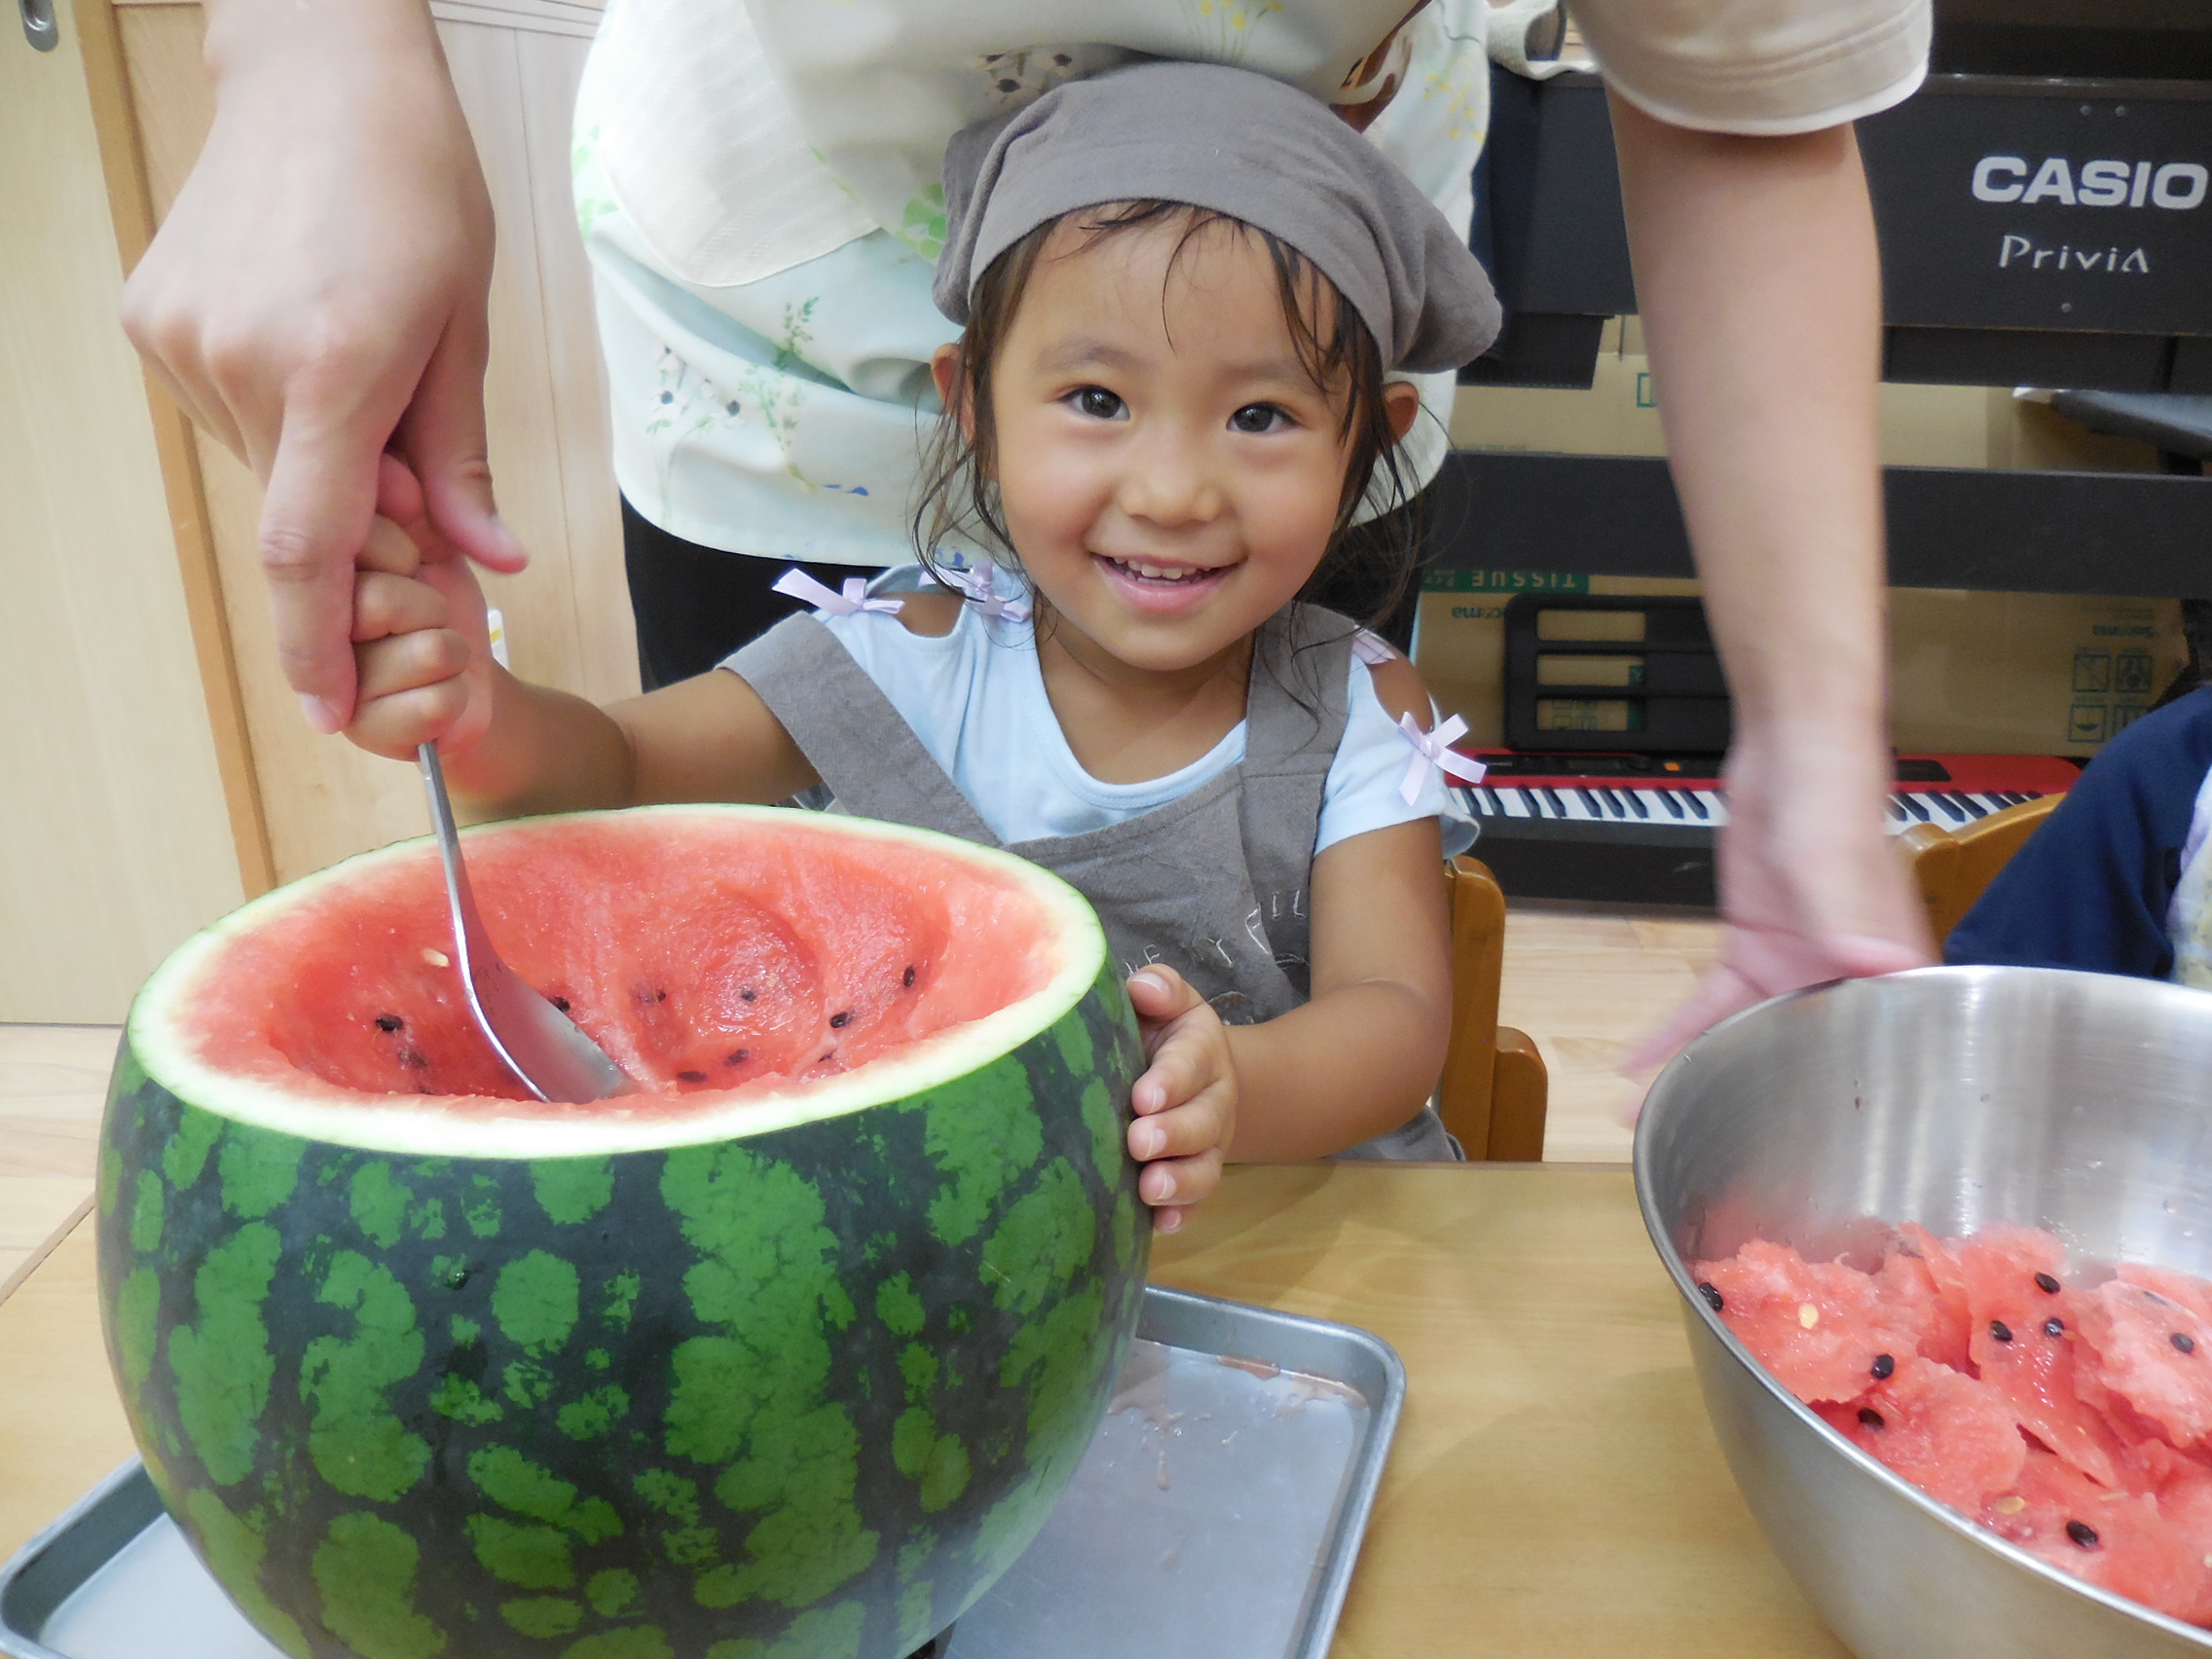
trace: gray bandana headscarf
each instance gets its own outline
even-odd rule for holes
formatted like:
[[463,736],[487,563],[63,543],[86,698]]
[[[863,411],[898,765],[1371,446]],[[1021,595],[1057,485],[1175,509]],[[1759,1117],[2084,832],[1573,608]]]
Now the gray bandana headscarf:
[[1421,371],[1456,368],[1487,350],[1501,326],[1498,305],[1484,271],[1447,220],[1377,148],[1311,96],[1255,72],[1210,64],[1154,60],[1058,86],[1016,113],[970,128],[953,137],[945,156],[947,233],[932,290],[937,306],[953,321],[965,323],[975,283],[994,260],[1032,230],[1076,209],[1121,201],[1167,201],[1218,211],[1272,234],[1304,254],[1331,280],[1375,336],[1386,367]]

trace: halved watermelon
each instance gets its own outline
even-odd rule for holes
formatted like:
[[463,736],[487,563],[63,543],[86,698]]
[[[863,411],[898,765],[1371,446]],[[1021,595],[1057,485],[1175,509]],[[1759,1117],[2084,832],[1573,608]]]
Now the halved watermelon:
[[135,1002],[112,1086],[100,1172],[100,1266],[108,1343],[136,1438],[168,1508],[239,1605],[278,1646],[305,1659],[898,1659],[953,1619],[1029,1542],[1087,1446],[1134,1324],[1150,1242],[1123,1135],[1142,1048],[1095,916],[1072,888],[1010,856],[920,831],[775,809],[683,807],[529,822],[471,832],[467,857],[490,932],[521,976],[556,997],[649,1090],[582,1108],[525,1100],[464,1022],[434,852],[418,842],[367,855],[263,898],[185,944]]

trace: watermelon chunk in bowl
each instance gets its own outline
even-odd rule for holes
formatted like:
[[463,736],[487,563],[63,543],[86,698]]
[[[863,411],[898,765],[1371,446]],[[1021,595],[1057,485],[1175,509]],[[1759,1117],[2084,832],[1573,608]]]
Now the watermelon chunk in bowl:
[[97,1226],[105,1331],[132,1429],[163,1500],[218,1580],[264,1635],[300,1659],[900,1659],[958,1616],[1038,1531],[1093,1432],[1135,1324],[1151,1237],[1123,1138],[1142,1047],[1095,915],[1074,890],[1022,860],[926,832],[774,808],[684,807],[522,822],[469,832],[478,900],[502,953],[647,1088],[585,1107],[528,1100],[472,1032],[450,966],[437,856],[424,842],[373,852],[264,897],[184,944],[151,978],[131,1009],[103,1127]]

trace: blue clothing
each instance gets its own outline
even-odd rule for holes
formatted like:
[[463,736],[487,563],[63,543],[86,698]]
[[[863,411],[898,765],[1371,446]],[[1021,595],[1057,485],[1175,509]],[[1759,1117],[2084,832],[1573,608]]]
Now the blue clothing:
[[2005,866],[1943,944],[1948,963],[2059,967],[2195,983],[2199,940],[2208,918],[2200,913],[2212,845],[2205,831],[2212,800],[2212,687],[2204,687],[2135,721],[2108,743],[2047,820]]

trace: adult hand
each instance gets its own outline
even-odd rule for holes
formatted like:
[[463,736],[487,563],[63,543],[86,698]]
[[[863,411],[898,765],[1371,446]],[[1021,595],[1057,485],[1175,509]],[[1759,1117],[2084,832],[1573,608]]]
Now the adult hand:
[[351,719],[356,689],[350,636],[355,565],[376,517],[379,461],[389,444],[420,481],[429,525],[451,544],[495,571],[519,571],[527,557],[493,505],[482,399],[493,233],[489,197],[424,0],[208,0],[207,58],[217,80],[216,118],[203,153],[124,293],[125,329],[188,414],[255,470],[267,488],[259,534],[283,671],[316,730],[335,733]]
[[1739,742],[1728,765],[1729,826],[1719,840],[1717,870],[1723,928],[1721,956],[1686,1002],[1634,1047],[1620,1069],[1632,1074],[1649,1071],[1714,1022],[1760,1001],[1801,986],[1919,968],[1933,960],[1924,915],[1879,820],[1869,821],[1868,791],[1845,769],[1830,768],[1819,747],[1792,758],[1780,758]]
[[1925,919],[1882,832],[1890,788],[1883,619],[1883,525],[1878,464],[1879,275],[1870,206],[1854,136],[1848,126],[1771,139],[1690,131],[1655,120],[1616,94],[1611,105],[1641,307],[1677,485],[1735,702],[1735,742],[1727,767],[1731,821],[1719,843],[1722,958],[1682,1010],[1633,1052],[1625,1069],[1643,1068],[1725,1014],[1798,985],[1914,967],[1932,959]]

